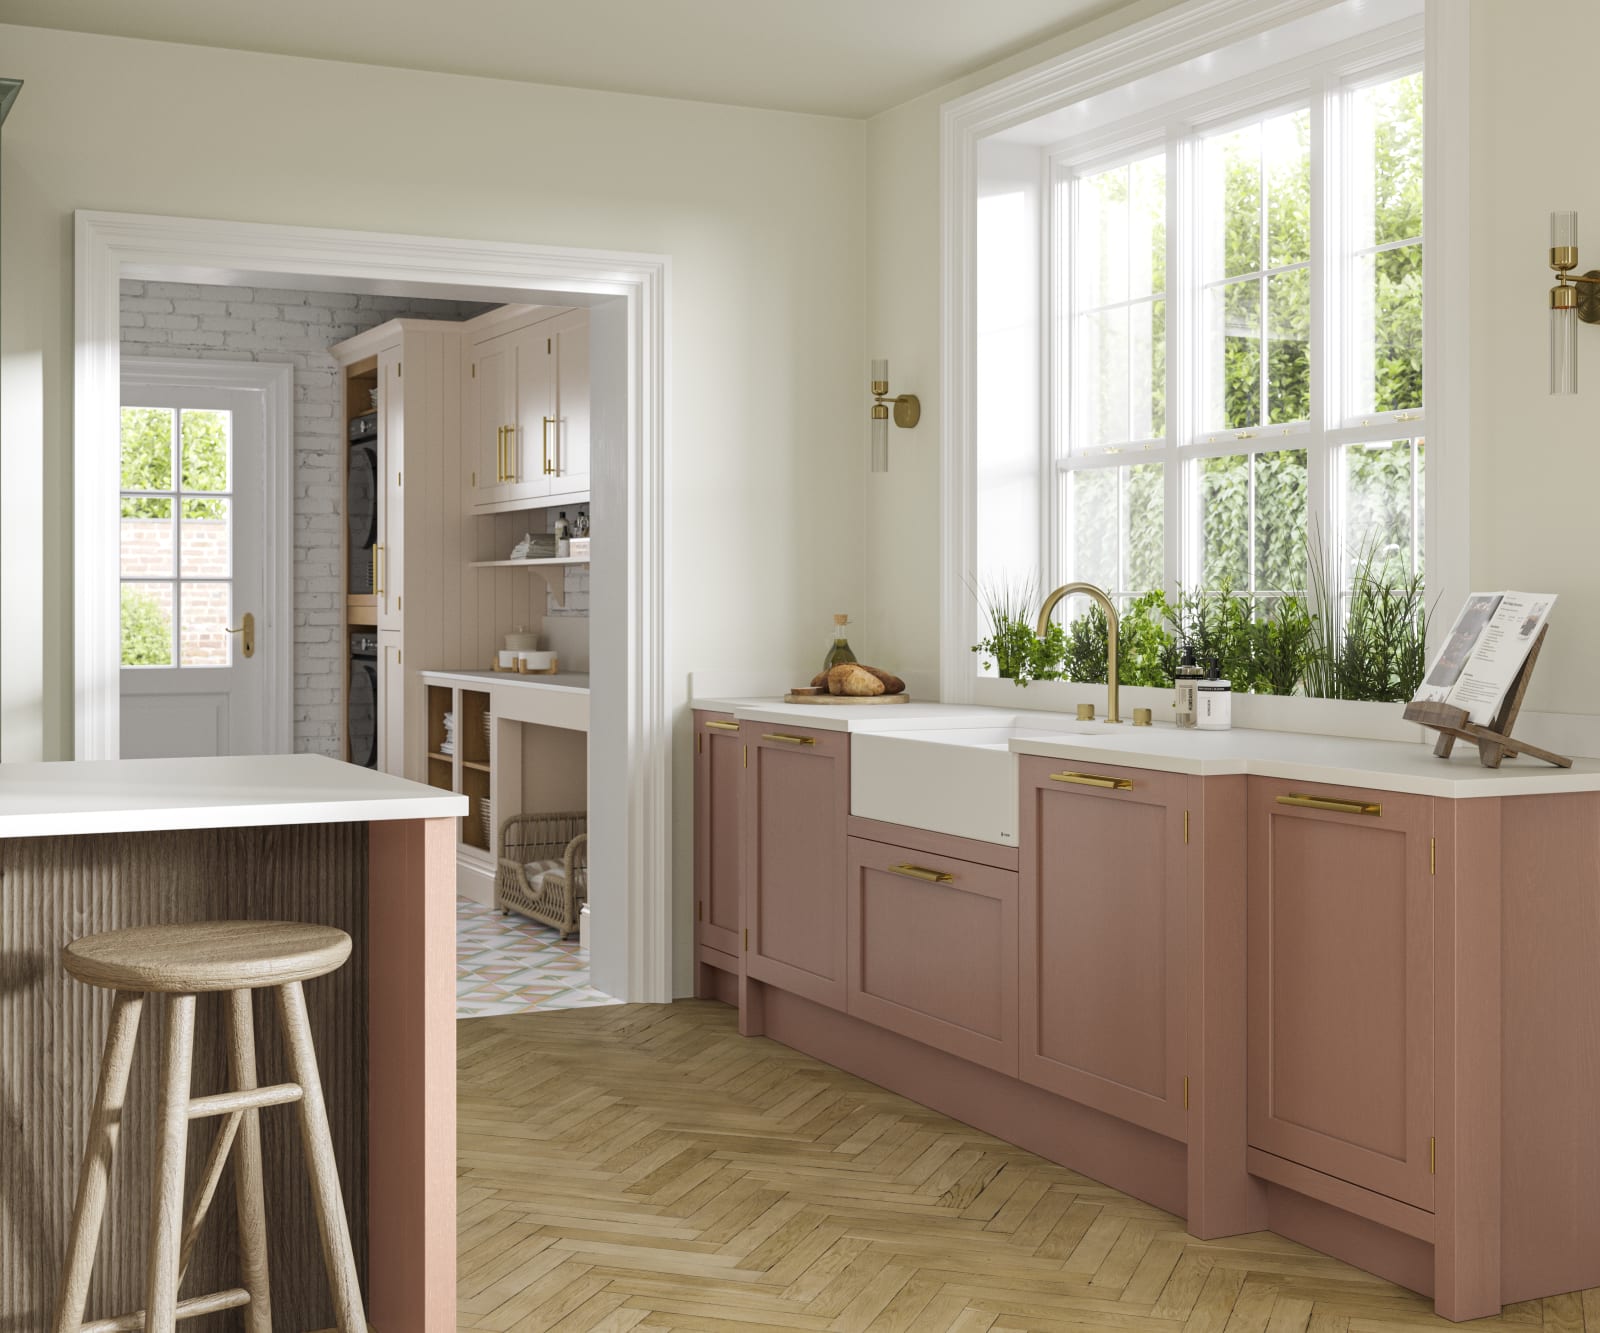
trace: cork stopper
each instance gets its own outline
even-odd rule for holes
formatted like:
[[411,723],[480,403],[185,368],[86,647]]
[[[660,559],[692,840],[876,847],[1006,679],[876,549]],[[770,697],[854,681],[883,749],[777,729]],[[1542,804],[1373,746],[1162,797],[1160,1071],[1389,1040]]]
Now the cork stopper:
[[833,616],[833,621],[836,626],[844,626],[849,623],[848,614],[839,613]]

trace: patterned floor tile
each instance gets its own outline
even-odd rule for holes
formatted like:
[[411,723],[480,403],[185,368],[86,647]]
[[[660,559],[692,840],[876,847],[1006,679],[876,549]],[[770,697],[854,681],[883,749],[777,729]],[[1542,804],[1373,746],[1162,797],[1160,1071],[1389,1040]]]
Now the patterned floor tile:
[[586,1008],[619,1003],[589,985],[588,957],[575,940],[560,940],[554,931],[514,914],[507,916],[462,897],[457,902],[457,1017],[471,1018],[569,1008]]

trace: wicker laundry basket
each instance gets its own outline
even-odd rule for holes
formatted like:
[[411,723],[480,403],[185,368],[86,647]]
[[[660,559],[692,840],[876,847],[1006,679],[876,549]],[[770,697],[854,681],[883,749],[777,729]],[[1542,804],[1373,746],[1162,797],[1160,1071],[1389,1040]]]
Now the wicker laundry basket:
[[[558,930],[564,938],[577,931],[580,910],[587,898],[587,841],[585,812],[515,815],[504,821],[500,833],[495,905],[504,911],[514,911]],[[528,866],[542,862],[559,863],[530,874]]]

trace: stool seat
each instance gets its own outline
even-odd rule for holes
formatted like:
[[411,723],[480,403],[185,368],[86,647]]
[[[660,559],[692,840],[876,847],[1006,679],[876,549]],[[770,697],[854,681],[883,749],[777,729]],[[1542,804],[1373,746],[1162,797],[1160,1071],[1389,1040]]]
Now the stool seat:
[[339,968],[351,954],[351,937],[334,927],[289,922],[231,921],[137,927],[100,933],[77,939],[61,950],[64,969],[83,983],[114,990],[183,994],[274,987],[322,976]]

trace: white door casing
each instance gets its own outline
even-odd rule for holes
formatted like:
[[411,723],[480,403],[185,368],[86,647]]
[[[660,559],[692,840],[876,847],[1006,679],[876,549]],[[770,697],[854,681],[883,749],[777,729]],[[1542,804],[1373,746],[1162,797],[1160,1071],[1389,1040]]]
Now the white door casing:
[[260,285],[323,286],[330,290],[421,289],[461,299],[550,302],[552,293],[576,297],[556,304],[590,305],[592,432],[604,444],[591,459],[593,513],[616,515],[592,562],[592,690],[609,704],[596,712],[590,735],[591,770],[608,774],[591,788],[590,823],[613,831],[591,848],[591,905],[606,921],[590,955],[593,984],[627,1001],[663,1002],[673,998],[673,925],[671,832],[672,717],[667,656],[670,568],[666,501],[670,372],[667,337],[671,261],[664,255],[81,210],[75,216],[75,318],[73,384],[75,749],[77,759],[116,758],[118,735],[118,628],[114,526],[100,520],[116,512],[116,455],[120,349],[119,281],[124,277]]
[[[231,415],[231,455],[226,486],[226,569],[197,570],[181,549],[183,537],[173,541],[170,566],[156,570],[156,581],[128,585],[141,591],[161,590],[186,627],[201,619],[196,597],[224,589],[226,625],[237,628],[247,612],[254,618],[253,655],[243,655],[241,634],[226,635],[227,665],[196,665],[177,653],[171,665],[120,668],[119,743],[123,757],[184,757],[224,754],[287,753],[292,747],[292,368],[285,366],[143,358],[122,361],[122,405],[132,407],[226,411]],[[180,484],[182,449],[176,422],[173,431],[172,482]],[[226,583],[184,582],[181,576],[202,573],[230,575]],[[165,506],[186,533],[186,502],[174,501]],[[120,535],[123,519],[113,510],[114,538]]]

